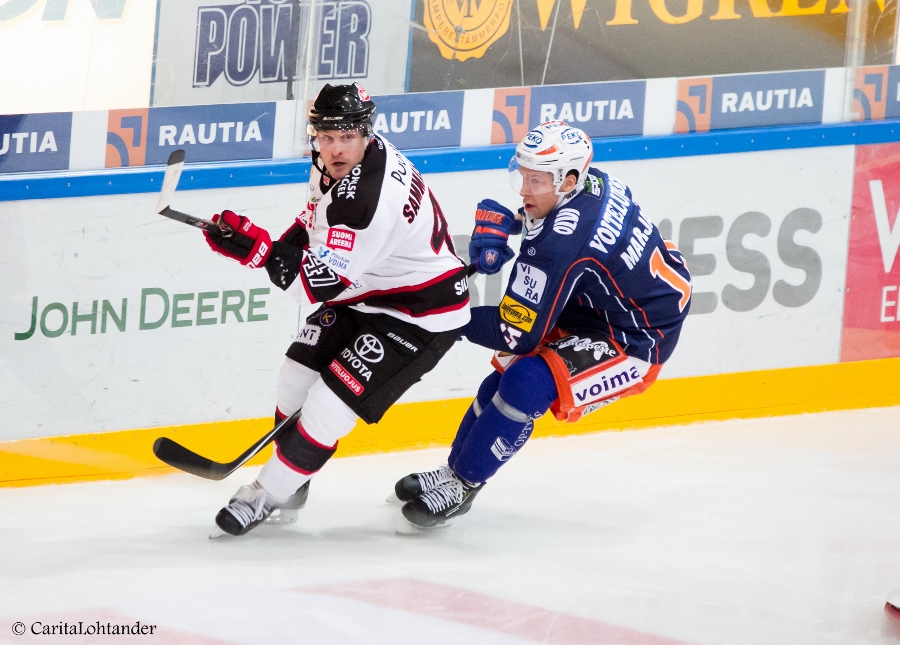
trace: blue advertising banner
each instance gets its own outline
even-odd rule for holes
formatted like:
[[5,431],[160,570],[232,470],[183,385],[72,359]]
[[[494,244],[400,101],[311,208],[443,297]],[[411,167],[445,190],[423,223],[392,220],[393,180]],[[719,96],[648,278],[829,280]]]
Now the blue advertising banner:
[[806,71],[738,75],[713,77],[710,122],[710,129],[758,127],[822,122],[825,70]]
[[66,170],[69,166],[72,117],[71,113],[35,114],[0,116],[0,172],[8,173],[30,171]]
[[900,66],[888,66],[888,80],[885,95],[885,118],[900,118]]
[[276,103],[263,103],[210,105],[149,109],[145,163],[149,165],[165,163],[172,151],[184,148],[188,162],[225,161],[243,159],[272,159]]
[[399,149],[449,147],[460,146],[464,95],[463,91],[381,96],[372,98],[377,107],[374,124],[375,132],[382,134]]
[[536,86],[531,88],[529,121],[532,127],[544,122],[554,120],[564,121],[583,130],[591,137],[639,135],[643,133],[644,110],[646,81],[630,81],[550,86]]

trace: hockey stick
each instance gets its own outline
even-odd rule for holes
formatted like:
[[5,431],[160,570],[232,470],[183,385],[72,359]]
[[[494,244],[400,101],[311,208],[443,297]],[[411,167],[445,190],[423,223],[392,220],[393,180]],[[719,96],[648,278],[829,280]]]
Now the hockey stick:
[[213,480],[223,480],[248,461],[272,441],[281,430],[292,422],[296,422],[299,418],[299,410],[292,415],[284,419],[259,439],[235,460],[227,463],[215,462],[188,449],[173,440],[166,437],[160,437],[154,442],[153,451],[156,457],[165,463],[178,469],[202,478]]
[[[154,442],[153,451],[156,457],[165,463],[185,472],[204,478],[214,480],[224,479],[253,457],[273,440],[280,430],[299,418],[299,410],[275,426],[252,445],[234,461],[226,463],[215,462],[188,449],[173,440],[166,437],[160,437]],[[466,267],[467,278],[473,276],[476,271],[474,263]]]
[[185,150],[176,150],[170,154],[164,175],[162,187],[156,209],[156,213],[169,218],[227,238],[233,232],[224,222],[218,224],[211,221],[195,217],[171,208],[170,205],[183,170],[185,159]]

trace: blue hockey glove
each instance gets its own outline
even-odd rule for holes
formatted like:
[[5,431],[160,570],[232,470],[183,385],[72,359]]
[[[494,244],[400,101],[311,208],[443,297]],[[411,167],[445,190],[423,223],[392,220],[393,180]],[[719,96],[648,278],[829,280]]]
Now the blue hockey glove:
[[493,245],[479,246],[474,238],[469,245],[469,253],[471,261],[475,266],[478,272],[491,275],[499,272],[504,264],[515,256],[514,251],[508,246],[501,247]]
[[478,237],[482,239],[494,239],[500,244],[506,245],[510,234],[516,235],[522,231],[522,223],[512,211],[495,201],[487,199],[479,202],[476,208],[476,223],[473,238]]
[[513,258],[515,254],[508,246],[508,239],[510,234],[519,234],[522,229],[522,223],[510,210],[493,200],[487,199],[478,203],[476,213],[476,222],[469,248],[470,259],[480,273],[494,274],[502,268],[503,264]]

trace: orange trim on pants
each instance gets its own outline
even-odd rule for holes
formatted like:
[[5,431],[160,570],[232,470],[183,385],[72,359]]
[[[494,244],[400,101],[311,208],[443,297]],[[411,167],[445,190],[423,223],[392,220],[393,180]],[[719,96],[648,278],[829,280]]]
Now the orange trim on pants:
[[[555,328],[529,356],[540,356],[549,367],[558,393],[557,399],[551,404],[550,409],[556,419],[574,424],[584,416],[619,399],[643,393],[655,382],[662,368],[662,364],[652,364],[639,382],[630,387],[580,406],[576,406],[572,393],[569,371],[559,356],[545,344],[568,334]],[[517,355],[510,355],[504,352],[496,352],[491,362],[492,366],[502,374],[504,370],[523,356]],[[616,365],[627,361],[628,357],[614,340],[607,338],[607,342],[612,343],[621,356],[597,366],[599,371],[604,371]],[[578,375],[578,382],[590,376],[591,370]]]

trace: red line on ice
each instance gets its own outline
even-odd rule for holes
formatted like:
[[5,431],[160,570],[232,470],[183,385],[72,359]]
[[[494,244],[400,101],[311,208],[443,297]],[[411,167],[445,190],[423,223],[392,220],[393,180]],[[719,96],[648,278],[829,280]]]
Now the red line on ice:
[[504,633],[539,642],[576,645],[688,645],[683,641],[664,637],[548,609],[496,598],[460,588],[413,579],[389,579],[367,582],[360,582],[293,589],[300,592],[329,595],[428,616]]

